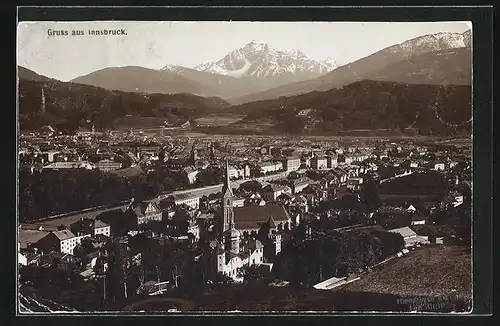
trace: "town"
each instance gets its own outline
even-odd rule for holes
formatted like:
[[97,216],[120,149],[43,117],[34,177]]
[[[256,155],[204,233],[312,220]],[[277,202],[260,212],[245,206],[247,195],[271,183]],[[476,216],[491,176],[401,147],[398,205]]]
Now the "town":
[[[439,256],[441,248],[465,248],[470,251],[471,235],[471,140],[415,138],[200,135],[164,129],[99,131],[92,125],[73,134],[64,134],[47,125],[43,130],[21,134],[19,142],[19,206],[18,257],[21,306],[32,311],[104,311],[267,310],[297,310],[296,298],[279,306],[258,306],[261,294],[246,292],[245,300],[226,289],[247,286],[271,292],[295,287],[331,293],[340,291],[369,292],[377,269],[430,249]],[[470,291],[471,281],[459,280],[465,289],[454,288],[457,295]],[[305,310],[315,310],[305,303]]]

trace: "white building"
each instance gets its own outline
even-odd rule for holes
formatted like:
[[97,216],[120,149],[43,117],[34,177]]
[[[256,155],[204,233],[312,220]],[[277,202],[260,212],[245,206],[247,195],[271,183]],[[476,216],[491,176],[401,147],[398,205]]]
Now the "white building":
[[445,168],[445,164],[443,163],[435,163],[434,166],[434,170],[439,171],[439,170],[443,171]]
[[299,170],[299,169],[301,165],[301,161],[299,157],[287,157],[285,161],[285,170],[288,172],[295,171]]
[[266,161],[268,162],[263,162],[260,164],[260,168],[262,173],[276,172],[282,170],[283,168],[283,163],[281,162]]
[[315,157],[311,158],[311,168],[316,169],[326,169],[328,166],[327,158],[325,157]]
[[417,244],[425,244],[429,243],[428,238],[429,237],[424,236],[420,236],[415,233],[411,228],[407,227],[404,227],[400,228],[388,230],[388,232],[396,233],[399,233],[403,238],[405,242],[405,247],[410,247]]
[[99,220],[95,220],[94,227],[94,235],[102,234],[103,235],[110,237],[111,231],[111,226]]
[[195,195],[191,193],[183,193],[181,194],[177,194],[173,195],[173,197],[175,205],[178,205],[185,204],[195,209],[198,209],[200,204],[200,197]]
[[63,253],[69,254],[73,255],[73,249],[79,244],[80,244],[82,239],[91,236],[91,234],[86,234],[79,236],[75,236],[71,231],[66,229],[67,230],[61,230],[53,231],[37,242],[37,248],[47,253],[53,250]]
[[183,169],[186,174],[190,184],[193,184],[196,180],[197,176],[199,172],[196,168],[190,166]]

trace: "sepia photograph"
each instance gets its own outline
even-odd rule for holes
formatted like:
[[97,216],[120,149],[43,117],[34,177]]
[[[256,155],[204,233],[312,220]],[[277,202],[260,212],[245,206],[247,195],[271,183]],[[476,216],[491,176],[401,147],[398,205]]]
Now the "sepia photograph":
[[234,313],[470,313],[473,307],[472,202],[472,21],[401,22],[143,21],[20,21],[17,25],[17,156],[18,164],[17,241],[17,307],[19,315],[111,313],[137,314]]

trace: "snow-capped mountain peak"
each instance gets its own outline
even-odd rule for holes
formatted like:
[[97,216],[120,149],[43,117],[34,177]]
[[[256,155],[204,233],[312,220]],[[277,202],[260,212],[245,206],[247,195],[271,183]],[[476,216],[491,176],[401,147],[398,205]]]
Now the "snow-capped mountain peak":
[[418,37],[404,42],[393,47],[394,49],[398,48],[413,55],[433,51],[445,50],[450,49],[466,47],[470,44],[470,32],[461,33],[439,32],[438,33],[430,34]]
[[175,72],[179,72],[183,70],[185,68],[179,65],[167,64],[160,70]]
[[205,63],[197,66],[193,69],[211,73],[227,75],[239,78],[247,76],[262,78],[287,75],[308,75],[315,77],[326,73],[338,67],[334,60],[328,58],[321,61],[316,61],[309,58],[300,50],[276,50],[266,43],[255,40],[253,40],[242,47],[234,50],[218,61]]

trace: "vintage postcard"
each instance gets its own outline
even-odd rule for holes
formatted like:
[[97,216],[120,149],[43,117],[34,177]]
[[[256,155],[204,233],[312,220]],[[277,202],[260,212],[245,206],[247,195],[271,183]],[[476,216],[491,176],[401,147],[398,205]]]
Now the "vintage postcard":
[[468,313],[472,306],[471,201],[472,119],[472,22],[325,22],[109,21],[75,22],[23,21],[17,24],[18,125],[18,314],[48,313],[151,312],[175,313],[228,312],[272,313],[301,312],[400,312]]

